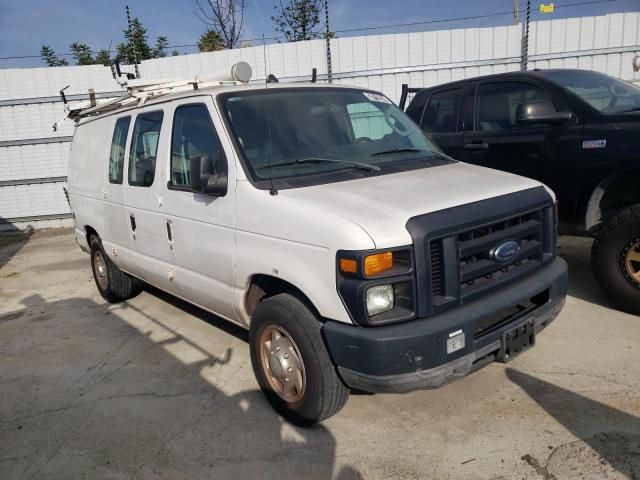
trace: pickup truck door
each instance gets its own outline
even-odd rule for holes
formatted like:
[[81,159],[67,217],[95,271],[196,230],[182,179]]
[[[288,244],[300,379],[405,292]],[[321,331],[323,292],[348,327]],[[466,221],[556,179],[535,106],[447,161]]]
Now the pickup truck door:
[[464,88],[456,87],[443,90],[436,90],[427,99],[421,120],[421,127],[425,134],[431,139],[447,154],[457,159],[461,159],[461,144],[462,140],[461,125],[461,101]]
[[528,82],[508,80],[483,82],[478,85],[475,104],[475,129],[464,133],[462,143],[463,154],[459,158],[465,162],[514,173],[545,182],[547,178],[549,149],[549,141],[560,134],[559,128],[544,124],[529,126],[521,126],[515,122],[516,107],[521,103],[537,100],[552,100],[551,95],[542,87]]
[[[231,320],[236,320],[233,306],[235,227],[235,165],[233,161],[232,147],[210,95],[175,102],[166,106],[167,124],[171,131],[171,140],[166,182],[164,186],[164,242],[172,251],[175,262],[176,276],[175,281],[182,297]],[[193,192],[190,188],[190,159],[204,156],[209,157],[211,174],[227,173],[228,189],[224,196],[214,196]]]

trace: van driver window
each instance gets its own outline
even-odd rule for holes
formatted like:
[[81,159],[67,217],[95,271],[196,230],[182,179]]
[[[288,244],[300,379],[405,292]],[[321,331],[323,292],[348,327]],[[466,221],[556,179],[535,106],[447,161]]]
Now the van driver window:
[[109,166],[109,183],[122,184],[123,176],[123,171],[125,151],[127,135],[130,123],[130,117],[119,118],[116,122],[111,144]]
[[204,104],[194,104],[176,108],[173,124],[171,158],[171,185],[176,186],[190,186],[189,176],[190,162],[193,158],[205,156],[209,158],[210,173],[215,174],[220,173],[221,167],[221,144],[212,124],[207,108]]
[[148,187],[152,185],[154,180],[157,149],[163,115],[163,111],[156,111],[138,115],[135,122],[130,151],[129,158],[128,181],[130,185]]

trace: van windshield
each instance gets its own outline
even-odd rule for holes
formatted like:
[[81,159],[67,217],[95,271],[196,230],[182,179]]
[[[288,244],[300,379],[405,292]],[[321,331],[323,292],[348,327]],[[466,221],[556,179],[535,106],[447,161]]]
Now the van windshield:
[[420,162],[427,158],[442,158],[443,154],[402,111],[383,95],[363,90],[335,88],[296,88],[252,91],[221,95],[221,107],[240,148],[250,174],[255,181],[305,176],[350,170],[384,173],[389,166],[405,162]]
[[560,70],[545,72],[546,77],[573,93],[602,113],[620,113],[636,111],[640,110],[640,88],[634,84],[620,80],[598,72],[588,71]]

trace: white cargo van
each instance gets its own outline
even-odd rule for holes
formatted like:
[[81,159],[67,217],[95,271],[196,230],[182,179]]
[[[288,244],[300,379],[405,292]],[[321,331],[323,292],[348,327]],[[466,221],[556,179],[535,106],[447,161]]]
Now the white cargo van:
[[97,288],[109,303],[134,297],[143,281],[249,329],[251,359],[258,383],[276,409],[296,424],[307,424],[333,416],[346,403],[350,388],[372,392],[402,392],[441,386],[492,361],[505,361],[534,344],[536,336],[561,310],[567,290],[567,266],[556,254],[556,224],[553,194],[537,181],[456,161],[444,155],[403,112],[382,94],[364,88],[314,84],[244,84],[240,82],[195,82],[184,88],[152,88],[153,94],[129,87],[129,98],[72,112],[77,124],[70,155],[68,185],[77,241],[90,255]]

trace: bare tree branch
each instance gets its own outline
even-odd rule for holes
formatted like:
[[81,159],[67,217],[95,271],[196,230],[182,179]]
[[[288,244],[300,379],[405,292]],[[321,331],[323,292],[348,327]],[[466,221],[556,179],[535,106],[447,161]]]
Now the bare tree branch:
[[208,28],[214,30],[220,37],[225,48],[234,48],[238,46],[244,24],[245,0],[196,0],[197,9],[194,13]]

